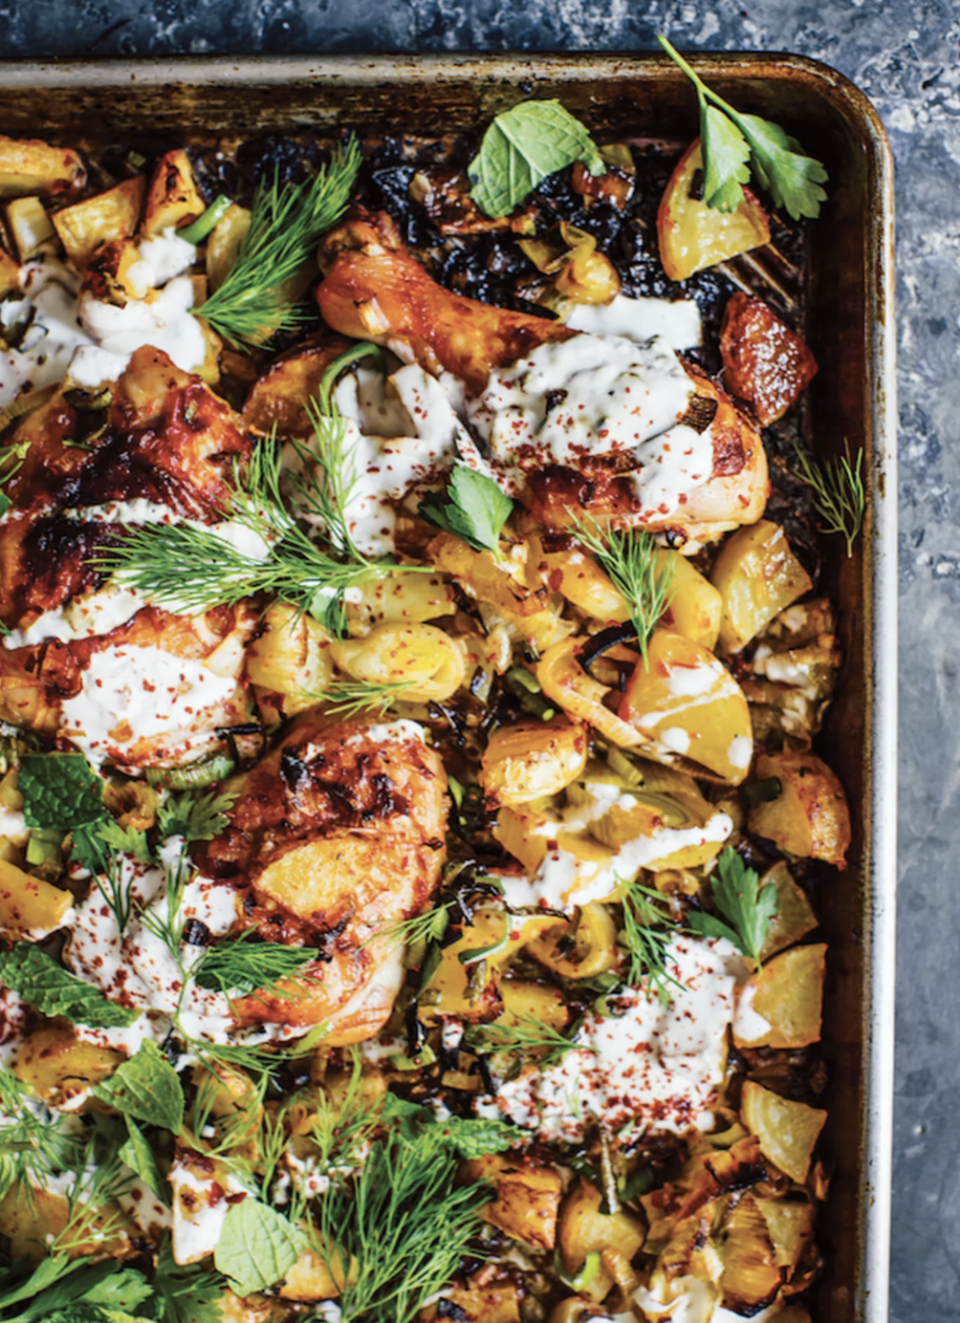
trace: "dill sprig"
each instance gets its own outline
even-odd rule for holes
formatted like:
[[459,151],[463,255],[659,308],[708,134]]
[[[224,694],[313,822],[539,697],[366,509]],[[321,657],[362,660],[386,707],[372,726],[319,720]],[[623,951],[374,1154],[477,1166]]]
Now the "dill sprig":
[[655,988],[662,1004],[667,1005],[671,998],[669,985],[682,989],[683,985],[667,970],[668,949],[676,932],[676,925],[672,924],[662,909],[663,899],[660,893],[634,881],[624,889],[622,898],[623,920],[623,934],[629,957],[629,984],[638,988],[646,976],[649,990]]
[[442,903],[420,914],[401,920],[378,929],[374,937],[387,939],[397,946],[416,946],[431,940],[439,940],[444,934],[449,924],[453,901]]
[[347,719],[368,711],[383,713],[413,687],[413,681],[380,683],[380,684],[348,680],[333,681],[324,692],[316,697],[324,704],[327,712]]
[[795,447],[799,468],[792,471],[794,475],[810,487],[813,493],[813,504],[821,522],[822,531],[827,534],[838,534],[844,536],[848,558],[853,555],[853,543],[861,530],[866,504],[866,496],[862,472],[863,450],[858,448],[855,458],[851,456],[849,441],[845,439],[843,456],[819,458],[807,454],[795,442]]
[[33,1188],[45,1189],[51,1177],[61,1172],[75,1169],[81,1161],[83,1146],[82,1135],[62,1132],[44,1103],[32,1096],[26,1085],[4,1067],[0,1066],[0,1108],[4,1116],[0,1124],[0,1194],[13,1187],[30,1192]]
[[322,167],[314,177],[298,185],[281,184],[276,174],[271,183],[260,183],[253,202],[250,227],[239,250],[238,258],[221,286],[195,311],[233,344],[259,345],[281,330],[294,329],[303,317],[289,301],[289,290],[284,287],[313,255],[322,236],[339,220],[349,201],[361,160],[361,152],[354,138],[343,148],[336,148],[328,166]]
[[368,1323],[396,1323],[413,1319],[427,1300],[451,1280],[482,1225],[479,1208],[491,1198],[489,1186],[458,1184],[459,1155],[427,1130],[411,1136],[398,1133],[374,1145],[363,1166],[352,1180],[335,1182],[319,1204],[315,1248],[336,1278],[342,1276],[342,1264],[351,1265],[339,1302],[345,1319],[363,1319]]
[[[259,535],[269,548],[263,559],[247,555],[208,528],[188,523],[150,525],[127,532],[115,545],[100,548],[89,561],[96,568],[113,574],[116,582],[169,609],[190,614],[233,605],[260,592],[290,603],[301,613],[305,611],[339,635],[346,628],[345,595],[347,589],[390,573],[392,562],[374,562],[356,553],[350,560],[339,559],[317,547],[284,506],[282,493],[283,465],[281,448],[268,440],[254,449],[245,473],[234,467],[234,490],[224,515]],[[299,478],[299,489],[309,503],[323,500],[311,481]]]
[[191,971],[194,983],[207,990],[217,991],[229,996],[244,996],[256,993],[262,998],[277,991],[283,982],[303,974],[307,966],[316,963],[318,952],[310,948],[286,946],[278,943],[255,940],[256,934],[251,930],[234,937],[228,937],[206,948],[201,958]]
[[102,1246],[119,1235],[129,1224],[129,1217],[117,1204],[135,1180],[117,1153],[97,1161],[97,1138],[95,1134],[88,1143],[82,1166],[72,1187],[67,1193],[67,1218],[63,1227],[50,1243],[50,1253],[74,1255],[93,1246]]
[[514,1053],[524,1057],[534,1056],[540,1066],[548,1065],[562,1059],[565,1054],[571,1051],[598,1051],[595,1047],[578,1042],[530,1015],[518,1015],[514,1024],[506,1025],[495,1022],[476,1026],[467,1031],[466,1040],[471,1047],[482,1052],[501,1052]]
[[653,536],[641,531],[615,530],[601,525],[595,518],[589,517],[577,520],[572,527],[574,535],[598,562],[627,601],[643,660],[647,665],[647,646],[651,635],[668,604],[673,575],[672,560],[659,558],[659,550]]

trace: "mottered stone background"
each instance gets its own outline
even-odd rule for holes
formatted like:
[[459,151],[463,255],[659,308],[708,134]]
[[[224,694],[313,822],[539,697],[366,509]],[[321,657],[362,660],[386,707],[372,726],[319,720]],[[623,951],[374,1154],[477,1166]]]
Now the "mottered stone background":
[[900,562],[901,614],[900,891],[893,1264],[891,1323],[960,1323],[960,711],[960,141],[960,2],[952,0],[743,0],[749,7],[712,0],[396,0],[95,0],[0,0],[0,56],[11,57],[400,51],[645,50],[662,30],[681,48],[790,50],[829,62],[859,84],[878,107],[889,130],[897,163],[900,353]]

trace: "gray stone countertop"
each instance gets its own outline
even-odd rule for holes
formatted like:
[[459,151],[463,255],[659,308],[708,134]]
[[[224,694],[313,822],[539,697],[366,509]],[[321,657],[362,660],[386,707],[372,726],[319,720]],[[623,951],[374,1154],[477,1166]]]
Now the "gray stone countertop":
[[790,50],[828,62],[856,82],[878,107],[890,134],[897,165],[900,442],[900,875],[892,1323],[949,1323],[960,1318],[960,885],[952,873],[960,857],[960,274],[960,7],[956,0],[748,0],[749,8],[708,0],[521,0],[352,0],[159,0],[141,6],[130,0],[0,0],[0,55],[7,57],[394,51],[646,50],[661,31],[681,48]]

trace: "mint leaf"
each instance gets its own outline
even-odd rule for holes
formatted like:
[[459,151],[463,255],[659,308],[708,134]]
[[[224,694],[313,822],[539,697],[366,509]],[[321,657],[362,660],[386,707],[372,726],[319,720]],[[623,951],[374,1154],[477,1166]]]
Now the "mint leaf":
[[564,108],[558,100],[525,101],[496,117],[485,132],[479,153],[468,166],[472,198],[489,217],[498,218],[507,215],[535,189],[545,177],[579,160],[583,161],[594,175],[603,174],[606,167],[587,128]]
[[138,1011],[125,1008],[107,999],[100,990],[71,974],[44,952],[28,943],[18,942],[10,952],[0,953],[0,983],[19,992],[28,1003],[41,1013],[51,1017],[60,1016],[91,1027],[126,1027],[134,1023],[139,1015]]
[[400,1136],[409,1143],[435,1143],[440,1146],[448,1146],[462,1158],[467,1159],[504,1151],[512,1146],[518,1139],[517,1127],[494,1119],[450,1117],[438,1121],[431,1109],[388,1093],[381,1115],[383,1123],[395,1125]]
[[513,503],[492,480],[459,463],[452,470],[445,495],[430,493],[420,503],[419,512],[422,517],[442,530],[459,538],[478,550],[499,551],[499,540],[503,527],[513,508]]
[[219,1305],[224,1293],[225,1282],[220,1274],[200,1264],[178,1265],[173,1260],[170,1235],[166,1234],[160,1248],[154,1285],[162,1303],[161,1323],[225,1323]]
[[687,917],[687,926],[702,935],[726,937],[760,966],[760,955],[768,934],[771,920],[778,911],[779,904],[776,889],[772,887],[759,888],[759,876],[755,870],[746,866],[740,855],[733,848],[726,848],[719,857],[717,873],[712,879],[713,900],[719,911],[730,922],[730,928],[708,915],[692,914]]
[[130,1115],[126,1115],[128,1138],[118,1150],[118,1157],[144,1181],[147,1186],[162,1203],[169,1205],[170,1197],[159,1171],[153,1151],[145,1136]]
[[216,1268],[231,1279],[231,1286],[241,1298],[268,1289],[282,1279],[293,1266],[307,1243],[305,1235],[284,1216],[256,1199],[249,1197],[229,1209],[214,1257]]
[[725,212],[735,211],[745,197],[741,186],[751,178],[749,168],[750,148],[737,126],[722,112],[701,102],[701,143],[704,166],[704,200],[709,207]]
[[462,1159],[477,1158],[487,1154],[502,1152],[512,1147],[519,1137],[515,1126],[502,1121],[454,1117],[435,1123],[446,1133],[446,1137]]
[[127,1116],[178,1133],[183,1125],[184,1099],[182,1086],[176,1072],[154,1042],[147,1040],[135,1054],[93,1090],[94,1096]]
[[23,811],[27,827],[66,830],[96,821],[104,816],[103,795],[103,782],[81,754],[26,754],[23,758],[18,779],[18,788],[24,799]]

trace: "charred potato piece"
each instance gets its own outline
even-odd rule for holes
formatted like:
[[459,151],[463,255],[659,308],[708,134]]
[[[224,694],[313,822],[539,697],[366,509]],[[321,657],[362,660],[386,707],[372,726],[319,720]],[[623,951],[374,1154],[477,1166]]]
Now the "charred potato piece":
[[761,887],[774,886],[777,898],[777,910],[771,919],[766,939],[760,953],[763,961],[798,942],[817,926],[818,920],[805,893],[794,880],[787,864],[781,860],[764,874],[760,883]]
[[179,228],[200,216],[205,209],[204,203],[195,183],[189,157],[183,149],[176,149],[165,154],[158,162],[147,191],[142,230],[145,238],[152,238],[168,228]]
[[548,722],[523,722],[498,728],[492,735],[483,756],[481,779],[486,791],[488,807],[509,806],[556,794],[577,778],[585,766],[587,757],[587,738],[585,728],[579,723],[571,723],[565,718],[556,718]]
[[145,189],[145,181],[142,175],[122,182],[106,192],[84,200],[55,213],[52,217],[53,224],[69,258],[79,267],[86,267],[99,247],[108,242],[128,237],[135,232],[142,207]]
[[463,1177],[470,1183],[487,1182],[495,1187],[495,1199],[483,1207],[482,1214],[485,1221],[500,1228],[513,1238],[540,1249],[552,1250],[555,1244],[558,1213],[562,1194],[562,1180],[559,1172],[554,1168],[527,1157],[512,1157],[508,1154],[496,1154],[469,1161],[462,1168]]
[[726,386],[734,395],[752,405],[755,415],[762,426],[767,426],[784,415],[816,374],[817,366],[812,354],[802,338],[789,328],[763,301],[738,291],[730,298],[725,309],[720,339]]
[[15,139],[0,135],[0,198],[12,198],[35,194],[47,197],[60,197],[81,191],[86,181],[86,171],[80,154],[75,150],[53,146],[40,140],[30,139]]

